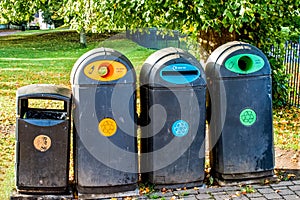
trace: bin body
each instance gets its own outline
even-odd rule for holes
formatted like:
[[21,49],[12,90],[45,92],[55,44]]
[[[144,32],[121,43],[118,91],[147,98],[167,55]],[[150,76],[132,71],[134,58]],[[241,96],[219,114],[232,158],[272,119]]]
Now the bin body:
[[[67,192],[69,176],[70,134],[70,117],[71,93],[69,89],[59,86],[43,84],[39,85],[37,84],[22,87],[17,90],[17,99],[16,152],[16,181],[17,188],[20,192],[43,193],[62,193]],[[63,108],[57,109],[52,109],[31,107],[30,101],[33,99],[62,101]]]
[[209,129],[210,157],[212,172],[217,177],[221,179],[229,180],[266,177],[273,174],[274,164],[273,134],[272,117],[272,88],[271,71],[269,63],[266,57],[260,50],[253,46],[245,43],[237,42],[230,42],[216,49],[209,58],[206,64],[206,72],[209,92],[210,96],[209,117]]
[[125,56],[118,52],[107,48],[98,48],[83,55],[74,65],[71,76],[72,89],[74,101],[74,129],[75,139],[74,143],[75,173],[76,185],[79,193],[86,194],[96,194],[111,193],[127,191],[136,189],[137,185],[137,160],[136,127],[135,88],[136,76],[133,68],[130,62]]
[[141,171],[143,179],[156,185],[157,188],[166,187],[170,188],[181,187],[191,187],[202,184],[204,177],[205,145],[205,107],[206,85],[205,77],[200,63],[191,55],[177,48],[165,48],[154,53],[146,60],[142,68],[140,77],[141,115],[140,119],[142,140],[141,152]]

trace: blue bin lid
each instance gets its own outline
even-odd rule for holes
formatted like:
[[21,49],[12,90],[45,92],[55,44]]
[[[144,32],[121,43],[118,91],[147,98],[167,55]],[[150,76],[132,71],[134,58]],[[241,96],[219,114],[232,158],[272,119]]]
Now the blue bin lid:
[[140,77],[140,85],[146,85],[152,87],[178,87],[195,86],[206,85],[206,83],[204,71],[199,61],[193,56],[189,53],[179,48],[169,47],[157,51],[148,57],[144,63],[141,70]]

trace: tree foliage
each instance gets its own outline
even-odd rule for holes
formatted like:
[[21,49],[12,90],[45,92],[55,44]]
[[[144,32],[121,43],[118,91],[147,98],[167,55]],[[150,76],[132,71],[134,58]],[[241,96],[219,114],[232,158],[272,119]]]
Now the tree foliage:
[[[271,46],[275,44],[283,44],[285,40],[290,39],[282,32],[282,27],[287,26],[291,32],[299,32],[299,26],[300,4],[300,0],[210,0],[212,1],[199,0],[113,0],[114,16],[115,23],[119,26],[123,26],[131,28],[142,27],[160,27],[168,29],[175,29],[188,34],[198,39],[199,44],[206,50],[201,56],[204,61],[210,53],[219,46],[229,41],[236,40],[247,42],[258,47],[268,56],[272,66],[273,78],[273,97],[275,106],[282,106],[286,104],[288,96],[288,77],[285,73],[285,68],[281,59],[276,58],[269,54]],[[279,58],[283,58],[284,50],[276,52],[281,55]]]
[[30,22],[33,18],[35,14],[39,12],[39,10],[43,11],[45,14],[46,23],[50,23],[51,24],[55,18],[59,18],[58,14],[57,16],[57,11],[61,8],[62,4],[60,0],[1,0],[0,3],[0,11],[1,9],[0,16],[10,23],[17,24],[18,24]]
[[8,22],[19,24],[23,22],[32,20],[33,18],[34,13],[36,13],[38,5],[39,4],[35,1],[19,0],[1,0],[0,3],[0,8],[1,12],[0,13],[1,17],[5,19]]
[[49,0],[41,2],[41,4],[39,8],[43,13],[44,22],[48,24],[55,24],[55,28],[57,25],[59,26],[64,24],[63,19],[58,12],[61,8],[63,4],[62,3],[60,0]]

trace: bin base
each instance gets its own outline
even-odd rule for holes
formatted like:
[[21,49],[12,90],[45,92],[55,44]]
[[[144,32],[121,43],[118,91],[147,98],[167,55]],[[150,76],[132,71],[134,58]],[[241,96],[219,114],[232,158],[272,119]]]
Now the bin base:
[[18,193],[25,194],[69,194],[69,193],[68,189],[64,187],[62,188],[40,188],[26,187],[22,187],[17,189]]
[[172,189],[185,188],[202,187],[203,183],[203,181],[200,181],[196,182],[185,183],[171,184],[155,184],[154,189],[161,189],[163,188]]
[[212,173],[215,177],[215,179],[218,183],[219,185],[224,186],[236,185],[264,183],[267,179],[270,182],[275,182],[278,180],[276,175],[275,177],[273,170],[269,170],[271,171],[257,172],[252,173],[232,174],[222,174],[214,172]]
[[74,199],[72,193],[66,194],[26,194],[18,192],[12,192],[14,193],[10,196],[10,200],[37,200],[41,199],[46,200],[59,200],[63,199],[66,200],[70,200]]
[[88,199],[95,199],[93,200],[101,199],[118,198],[131,197],[135,197],[139,196],[139,189],[135,189],[131,191],[117,192],[106,193],[100,194],[96,194],[92,193],[90,194],[80,193],[79,191],[78,195],[78,199],[83,199],[81,200]]
[[78,184],[77,189],[78,193],[82,194],[107,194],[120,193],[124,193],[130,191],[134,191],[138,188],[137,184],[130,184],[128,185],[122,185],[114,186],[96,187],[87,187],[79,186]]

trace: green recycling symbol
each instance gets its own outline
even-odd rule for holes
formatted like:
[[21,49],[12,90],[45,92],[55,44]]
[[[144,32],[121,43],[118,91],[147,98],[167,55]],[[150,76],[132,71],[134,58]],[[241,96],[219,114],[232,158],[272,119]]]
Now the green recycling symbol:
[[240,121],[243,125],[248,126],[250,126],[254,124],[256,120],[256,114],[254,110],[247,108],[248,109],[244,109],[240,114]]

